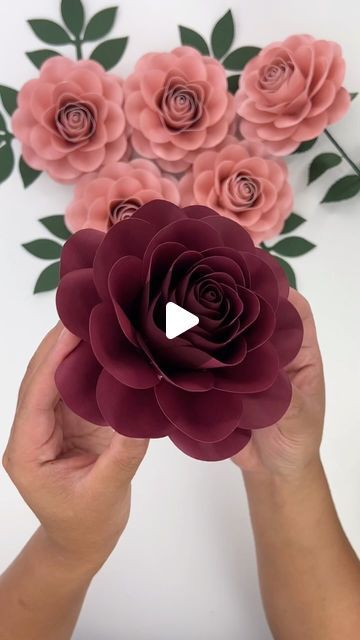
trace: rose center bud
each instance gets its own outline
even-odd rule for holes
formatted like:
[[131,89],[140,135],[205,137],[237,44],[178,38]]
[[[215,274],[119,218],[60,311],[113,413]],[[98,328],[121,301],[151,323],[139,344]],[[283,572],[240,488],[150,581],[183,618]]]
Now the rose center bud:
[[237,172],[228,178],[222,185],[222,196],[223,204],[228,207],[233,211],[241,211],[256,206],[261,195],[261,185],[258,179],[246,173]]
[[185,84],[182,78],[175,77],[169,78],[164,88],[157,97],[157,103],[160,117],[165,127],[173,134],[180,133],[196,127],[196,123],[201,119],[203,112],[203,88],[194,84]]
[[108,228],[110,228],[116,224],[121,221],[129,218],[138,210],[142,203],[136,198],[129,198],[123,199],[114,200],[110,203],[109,210],[108,224]]
[[69,142],[76,143],[84,141],[92,137],[96,130],[96,121],[94,111],[90,104],[78,102],[68,102],[57,111],[56,118],[56,126],[59,133],[63,138]]
[[290,57],[285,54],[284,57],[277,57],[268,65],[264,66],[260,71],[259,78],[259,84],[262,90],[275,91],[281,87],[291,76],[294,70],[294,64]]
[[199,301],[216,305],[220,305],[223,299],[223,294],[219,287],[213,283],[204,281],[198,287],[197,294]]

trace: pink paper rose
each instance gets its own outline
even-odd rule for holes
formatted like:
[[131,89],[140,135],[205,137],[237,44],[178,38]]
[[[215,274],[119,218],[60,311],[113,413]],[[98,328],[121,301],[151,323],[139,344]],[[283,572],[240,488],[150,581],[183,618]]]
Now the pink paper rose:
[[83,61],[77,62],[58,56],[48,60],[42,65],[39,78],[31,80],[24,85],[18,94],[18,108],[13,115],[12,124],[14,133],[23,145],[22,151],[25,161],[34,169],[47,171],[52,178],[63,183],[74,182],[80,175],[99,169],[103,164],[117,161],[123,157],[127,149],[126,123],[123,108],[123,95],[122,81],[114,76],[105,72],[101,66],[93,61]]
[[91,228],[106,231],[119,221],[129,218],[143,205],[153,200],[165,199],[177,205],[181,199],[175,180],[162,177],[159,169],[150,161],[142,159],[136,159],[127,163],[121,162],[107,165],[97,174],[92,174],[82,177],[76,186],[73,200],[66,210],[65,217],[68,228],[74,233],[83,228]]
[[180,172],[187,169],[199,150],[213,148],[224,140],[235,117],[234,98],[227,90],[226,75],[223,67],[217,60],[202,55],[190,47],[179,47],[168,53],[152,53],[144,55],[138,62],[133,73],[125,82],[125,110],[129,123],[133,127],[132,142],[134,149],[142,156],[157,160],[163,169],[174,172]]
[[285,220],[291,212],[293,204],[293,193],[287,178],[288,172],[283,160],[264,157],[264,147],[259,143],[240,142],[230,137],[221,151],[206,151],[200,154],[194,162],[193,169],[182,178],[179,185],[183,207],[192,204],[203,204],[215,209],[218,213],[239,223],[251,236],[255,243],[259,243],[276,235],[281,231]]
[[248,140],[260,140],[265,143],[269,152],[275,155],[286,155],[291,153],[303,142],[317,137],[330,125],[340,119],[348,110],[350,102],[349,94],[342,85],[345,71],[345,64],[340,46],[334,42],[316,39],[308,35],[294,35],[282,42],[270,44],[248,63],[243,71],[239,90],[236,95],[238,113],[242,118],[240,126],[241,134]]

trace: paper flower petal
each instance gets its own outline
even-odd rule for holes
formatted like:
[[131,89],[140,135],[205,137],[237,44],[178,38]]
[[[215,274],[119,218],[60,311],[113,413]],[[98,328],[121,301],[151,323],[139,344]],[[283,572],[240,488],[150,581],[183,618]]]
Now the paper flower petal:
[[62,398],[66,405],[75,413],[83,419],[98,425],[106,425],[106,421],[103,416],[99,408],[96,398],[96,390],[98,379],[102,370],[101,366],[94,357],[91,347],[86,342],[81,342],[72,353],[70,353],[57,369],[55,378],[57,387]]
[[108,372],[103,369],[97,384],[97,401],[100,409],[107,423],[122,434],[126,436],[141,438],[156,438],[168,435],[172,430],[172,426],[161,411],[159,407],[153,389],[133,389],[116,380]]

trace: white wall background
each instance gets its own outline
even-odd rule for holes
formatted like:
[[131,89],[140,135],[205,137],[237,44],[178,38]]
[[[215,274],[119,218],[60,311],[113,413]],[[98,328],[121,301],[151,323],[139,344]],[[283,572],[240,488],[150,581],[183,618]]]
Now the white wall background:
[[[210,465],[188,459],[165,441],[155,441],[135,481],[131,522],[111,560],[92,584],[75,636],[75,640],[240,640],[270,640],[259,597],[252,538],[241,476],[229,461]],[[360,315],[360,197],[337,205],[318,205],[328,186],[347,171],[343,164],[305,190],[307,165],[314,152],[290,159],[292,178],[296,191],[296,211],[310,220],[301,228],[302,234],[319,246],[306,256],[293,260],[301,291],[308,297],[314,307],[325,364],[328,400],[323,456],[338,512],[352,544],[360,552],[360,420],[359,413],[360,355],[359,321]],[[360,90],[359,41],[360,6],[357,0],[330,3],[326,0],[304,0],[300,3],[277,0],[122,0],[113,37],[130,34],[130,44],[117,70],[124,75],[130,72],[138,56],[150,50],[167,50],[179,44],[177,24],[193,27],[207,37],[216,20],[231,6],[237,22],[237,44],[263,45],[291,34],[304,32],[341,42],[348,65],[346,84],[350,91]],[[0,450],[4,450],[12,420],[18,386],[26,364],[36,345],[56,319],[53,293],[32,296],[32,288],[43,264],[23,251],[20,244],[43,235],[37,218],[63,212],[72,190],[53,183],[44,175],[25,192],[16,173],[0,189],[0,381]],[[17,88],[37,73],[23,52],[43,47],[26,24],[27,18],[42,17],[58,20],[59,0],[19,0],[0,4],[0,82]],[[0,474],[0,571],[9,563],[33,531],[37,523],[1,469]],[[356,161],[360,161],[360,96],[345,119],[332,130]],[[84,0],[89,14],[114,3],[104,0]],[[316,151],[332,150],[325,139]]]

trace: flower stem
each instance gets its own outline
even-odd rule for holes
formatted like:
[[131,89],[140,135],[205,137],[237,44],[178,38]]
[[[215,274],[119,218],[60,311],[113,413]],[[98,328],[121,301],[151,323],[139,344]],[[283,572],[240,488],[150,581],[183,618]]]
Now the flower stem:
[[82,42],[80,38],[76,38],[73,42],[76,49],[76,52],[77,60],[82,60],[83,56],[82,55]]
[[327,128],[324,132],[328,138],[339,152],[342,157],[350,166],[356,174],[360,177],[360,169],[339,144],[332,135]]

